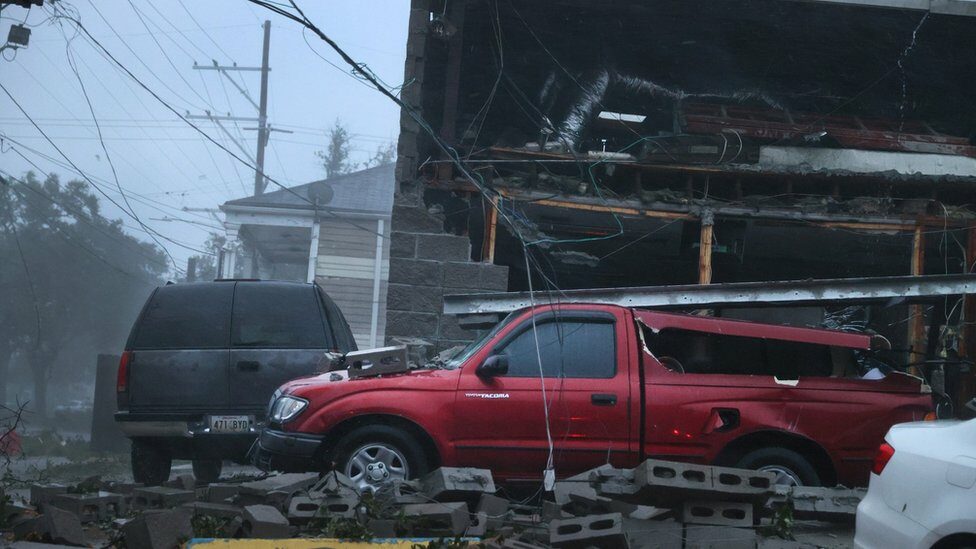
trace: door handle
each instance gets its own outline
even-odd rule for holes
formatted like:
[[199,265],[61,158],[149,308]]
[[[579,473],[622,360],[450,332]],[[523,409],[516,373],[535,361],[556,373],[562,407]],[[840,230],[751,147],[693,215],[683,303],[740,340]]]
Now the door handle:
[[616,394],[600,394],[596,393],[591,395],[591,403],[598,406],[614,406],[617,402],[617,398]]
[[261,364],[257,361],[237,361],[237,369],[244,371],[257,371]]

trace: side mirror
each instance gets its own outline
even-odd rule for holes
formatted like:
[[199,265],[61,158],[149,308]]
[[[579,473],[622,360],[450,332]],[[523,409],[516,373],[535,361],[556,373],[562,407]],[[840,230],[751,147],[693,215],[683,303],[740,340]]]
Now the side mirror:
[[491,355],[482,364],[477,367],[476,374],[480,377],[487,378],[504,375],[508,373],[508,357],[504,355]]

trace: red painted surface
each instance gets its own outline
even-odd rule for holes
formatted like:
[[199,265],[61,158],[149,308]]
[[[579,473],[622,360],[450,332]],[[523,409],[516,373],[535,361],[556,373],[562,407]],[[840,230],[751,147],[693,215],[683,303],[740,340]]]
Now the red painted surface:
[[17,432],[12,430],[9,432],[4,433],[6,429],[0,427],[0,455],[4,455],[8,457],[15,457],[20,455],[21,451],[21,440],[20,436]]
[[[761,433],[810,442],[826,452],[839,482],[849,485],[865,485],[875,452],[890,425],[920,419],[933,408],[930,396],[922,392],[918,379],[896,374],[874,381],[846,378],[802,377],[793,385],[780,383],[770,376],[675,373],[663,367],[653,356],[645,352],[637,334],[636,318],[654,330],[673,327],[723,334],[771,338],[860,349],[870,348],[870,336],[832,331],[779,326],[695,316],[639,311],[608,305],[578,304],[558,306],[559,311],[588,311],[614,315],[617,361],[616,377],[608,379],[545,379],[557,475],[568,476],[609,461],[617,466],[632,467],[648,456],[713,464],[726,447]],[[310,400],[308,409],[283,428],[288,431],[327,434],[345,420],[366,415],[393,415],[412,422],[428,433],[436,445],[442,465],[488,467],[502,481],[538,479],[545,465],[548,449],[540,379],[511,377],[480,378],[474,371],[490,355],[495,345],[530,320],[532,311],[522,311],[456,369],[425,369],[392,376],[329,381],[329,374],[292,381],[284,386],[284,392]],[[736,410],[740,419],[737,427],[724,430],[720,410]],[[596,406],[590,399],[594,393],[616,395],[616,405]],[[534,312],[551,312],[552,306],[539,306]]]

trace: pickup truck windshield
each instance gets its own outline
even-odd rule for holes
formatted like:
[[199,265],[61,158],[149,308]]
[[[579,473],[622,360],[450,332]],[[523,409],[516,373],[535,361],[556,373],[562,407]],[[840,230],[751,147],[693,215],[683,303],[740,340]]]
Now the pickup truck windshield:
[[438,366],[447,369],[456,369],[482,347],[484,343],[494,337],[500,330],[511,322],[517,315],[521,311],[514,311],[508,315],[500,322],[496,325],[484,336],[470,343],[455,355]]

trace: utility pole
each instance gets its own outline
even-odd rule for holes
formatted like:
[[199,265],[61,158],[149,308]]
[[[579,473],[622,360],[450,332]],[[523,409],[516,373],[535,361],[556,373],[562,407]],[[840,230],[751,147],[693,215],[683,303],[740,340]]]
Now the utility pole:
[[[267,103],[269,68],[270,31],[271,27],[270,21],[266,20],[263,25],[263,50],[261,67],[240,67],[235,64],[230,66],[220,65],[215,59],[212,66],[207,66],[194,64],[193,69],[198,70],[216,70],[231,83],[251,104],[258,112],[258,118],[233,116],[229,114],[222,116],[206,111],[205,115],[186,115],[187,119],[203,119],[213,121],[231,140],[244,154],[245,158],[255,165],[254,196],[262,195],[267,185],[267,179],[264,172],[265,150],[269,140],[271,132],[276,131],[286,133],[294,132],[272,128],[267,122]],[[246,130],[257,129],[257,154],[254,158],[246,149],[224,126],[220,121],[231,121],[258,122],[257,128],[242,128]],[[261,71],[261,84],[259,102],[255,103],[253,99],[228,73],[230,71]]]
[[269,63],[270,29],[270,20],[265,20],[264,25],[264,32],[261,81],[259,113],[257,155],[257,169],[255,173],[254,196],[262,195],[267,184],[264,173],[265,148],[269,138],[269,132],[267,126],[267,98]]

